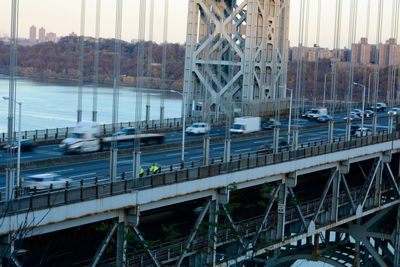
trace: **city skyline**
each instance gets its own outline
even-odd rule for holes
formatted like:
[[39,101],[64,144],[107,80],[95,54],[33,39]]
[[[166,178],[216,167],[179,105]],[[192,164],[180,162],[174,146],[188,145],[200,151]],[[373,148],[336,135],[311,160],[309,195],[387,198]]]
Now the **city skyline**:
[[[30,38],[28,28],[32,25],[42,25],[51,32],[55,32],[60,36],[66,36],[73,32],[80,34],[80,1],[67,2],[63,0],[44,0],[24,2],[20,3],[20,12],[19,33],[20,38]],[[181,5],[174,5],[170,0],[169,10],[168,42],[184,43],[186,38],[187,0]],[[376,42],[376,15],[377,5],[376,1],[371,1],[371,11],[368,36],[366,30],[367,1],[359,1],[357,23],[356,40],[367,36],[371,43]],[[139,1],[133,2],[123,1],[123,16],[122,39],[128,41],[137,39]],[[332,48],[333,44],[334,18],[335,3],[322,1],[321,24],[323,25],[320,37],[320,46]],[[113,2],[103,2],[102,6],[100,35],[104,38],[114,38],[115,5]],[[299,43],[298,32],[300,1],[291,2],[290,15],[289,38],[292,47]],[[309,30],[304,37],[304,46],[312,46],[316,41],[317,1],[310,0]],[[164,0],[154,0],[155,5],[154,26],[154,41],[161,44],[163,28],[158,25],[163,25]],[[94,36],[95,22],[95,9],[96,1],[86,1],[85,36]],[[347,47],[351,43],[348,39],[349,11],[349,3],[343,3],[342,12],[340,46]],[[384,11],[382,33],[382,40],[390,38],[392,11],[392,2],[384,1]],[[10,3],[2,3],[5,8],[0,8],[0,36],[9,36],[10,15],[8,11]],[[150,39],[148,35],[149,21],[146,21],[146,40]],[[149,14],[150,1],[147,1],[147,14]]]

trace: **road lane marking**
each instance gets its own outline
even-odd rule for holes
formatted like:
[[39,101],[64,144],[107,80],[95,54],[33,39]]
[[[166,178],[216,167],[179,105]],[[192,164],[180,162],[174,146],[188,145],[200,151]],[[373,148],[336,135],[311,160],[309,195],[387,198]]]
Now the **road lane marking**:
[[172,154],[168,154],[165,156],[169,157],[172,157],[181,155],[181,153],[173,153]]
[[69,178],[77,178],[87,176],[91,176],[97,174],[95,172],[93,173],[89,173],[78,175],[73,176],[69,176]]
[[60,173],[65,172],[72,171],[76,170],[73,168],[69,168],[71,169],[65,169],[54,171],[56,173]]
[[212,147],[212,150],[222,150],[225,148],[223,147]]
[[240,149],[234,151],[236,152],[246,152],[254,149],[252,148],[246,148],[244,149]]
[[267,141],[265,140],[258,140],[260,141],[256,141],[252,142],[255,144],[259,144],[264,143]]
[[33,158],[33,156],[23,156],[25,157],[20,157],[20,159],[24,159]]
[[134,161],[132,160],[120,160],[122,161],[118,161],[117,164],[124,164],[131,163]]

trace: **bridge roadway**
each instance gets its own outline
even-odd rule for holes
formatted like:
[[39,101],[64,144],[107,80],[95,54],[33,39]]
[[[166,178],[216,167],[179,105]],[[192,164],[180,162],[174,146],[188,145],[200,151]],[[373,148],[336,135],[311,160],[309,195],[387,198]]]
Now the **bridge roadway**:
[[[256,256],[291,243],[364,217],[399,204],[399,190],[396,179],[388,164],[392,159],[392,155],[400,152],[400,133],[395,134],[364,137],[350,142],[340,142],[274,154],[246,157],[224,164],[218,164],[181,170],[133,180],[128,178],[108,185],[91,185],[80,188],[23,197],[11,202],[1,202],[0,207],[5,218],[0,226],[0,234],[2,235],[28,228],[27,236],[41,234],[99,221],[118,218],[120,223],[130,224],[136,227],[140,219],[140,213],[166,206],[202,198],[210,199],[199,217],[203,217],[213,201],[224,204],[229,202],[229,193],[232,187],[238,190],[268,183],[275,186],[272,204],[277,200],[278,204],[277,225],[274,234],[273,243],[258,250],[250,248]],[[286,197],[291,188],[296,186],[298,177],[327,169],[335,170],[325,186],[324,193],[312,219],[304,219],[304,215],[300,214],[297,220],[303,221],[305,231],[298,231],[295,235],[285,232],[285,216]],[[356,197],[352,196],[356,189],[336,191],[338,195],[332,194],[332,201],[327,198],[327,191],[334,180],[339,183],[334,176],[348,173],[351,164],[374,159],[376,163],[372,167]],[[392,182],[388,189],[382,187],[382,170],[387,167],[390,175],[385,178]],[[347,209],[351,211],[339,213],[341,203],[339,195],[347,195]],[[247,253],[238,256],[238,260],[246,260]],[[262,221],[268,220],[269,210]],[[326,200],[333,207],[325,207]],[[328,217],[321,216],[323,212],[328,212]],[[181,255],[186,255],[189,250],[184,250]],[[386,190],[390,190],[390,194],[386,195]]]
[[[108,159],[85,162],[87,157],[82,157],[77,163],[66,163],[55,166],[35,168],[21,172],[23,177],[44,172],[54,172],[77,181],[84,179],[92,180],[96,176],[106,180],[109,173],[109,163]],[[168,169],[173,165],[179,162],[181,155],[180,145],[176,145],[174,149],[170,149],[166,151],[148,152],[143,152],[141,160],[143,166],[147,166],[153,163],[159,164],[163,170]],[[272,143],[272,131],[265,131],[265,135],[256,137],[248,138],[247,140],[235,139],[232,140],[231,153],[234,155],[245,154],[256,151],[256,149],[266,143]],[[299,138],[299,142],[304,143],[315,141],[327,140],[327,124],[322,124],[312,121],[300,119],[299,123],[302,127]],[[33,161],[47,160],[53,158],[63,158],[64,156],[56,145],[42,146],[37,148],[32,152],[26,152],[22,154],[21,163]],[[200,143],[198,146],[186,147],[185,154],[186,161],[197,166],[202,163],[202,146]],[[118,173],[129,173],[132,169],[132,156],[120,156],[118,160]],[[334,118],[337,123],[333,135],[337,137],[344,136],[345,132],[342,114],[339,114]],[[223,145],[220,143],[210,145],[210,158],[220,159],[223,155]],[[181,140],[181,132],[166,133],[166,144],[178,144]],[[379,113],[378,130],[387,130],[387,113]],[[221,128],[214,128],[210,134],[211,138],[223,137],[225,129]],[[189,142],[194,141],[201,141],[202,136],[187,136],[186,140]],[[0,166],[6,164],[6,154],[4,150],[0,154]],[[287,120],[282,123],[282,138],[287,138],[284,130],[287,126]],[[0,174],[0,187],[4,187],[5,184],[4,173]],[[120,149],[131,147],[131,144],[121,144]],[[371,120],[367,118],[365,121],[365,126],[370,126]]]

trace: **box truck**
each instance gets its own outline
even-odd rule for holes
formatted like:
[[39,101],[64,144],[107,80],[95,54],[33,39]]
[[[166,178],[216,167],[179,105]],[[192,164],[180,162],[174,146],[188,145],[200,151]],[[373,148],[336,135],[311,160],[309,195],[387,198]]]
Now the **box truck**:
[[253,132],[260,131],[261,117],[256,117],[247,116],[243,117],[238,117],[234,119],[234,122],[231,127],[230,130],[231,133],[249,133]]

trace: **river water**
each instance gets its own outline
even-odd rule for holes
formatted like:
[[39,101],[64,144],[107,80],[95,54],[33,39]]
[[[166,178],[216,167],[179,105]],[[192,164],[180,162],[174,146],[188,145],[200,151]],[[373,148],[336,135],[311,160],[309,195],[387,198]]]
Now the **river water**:
[[[18,79],[17,84],[17,101],[22,102],[22,117],[21,130],[30,130],[74,126],[76,122],[78,86],[57,85],[37,82],[24,79]],[[162,91],[154,89],[142,89],[142,113],[141,118],[145,121],[145,108],[148,95],[150,98],[150,119],[155,120],[159,120],[160,106],[162,97],[164,97],[165,114],[165,118],[175,118],[180,117],[182,101],[182,96],[176,92],[170,91]],[[119,90],[119,101],[118,122],[135,121],[136,98],[138,90],[130,87],[124,87]],[[98,123],[111,123],[112,119],[112,101],[113,97],[112,88],[103,87],[98,89]],[[92,116],[93,90],[90,86],[83,88],[83,121],[90,121]],[[0,98],[0,132],[7,132],[8,101]],[[9,80],[5,77],[0,77],[0,97],[7,96],[9,91]],[[18,121],[18,108],[15,116]]]

